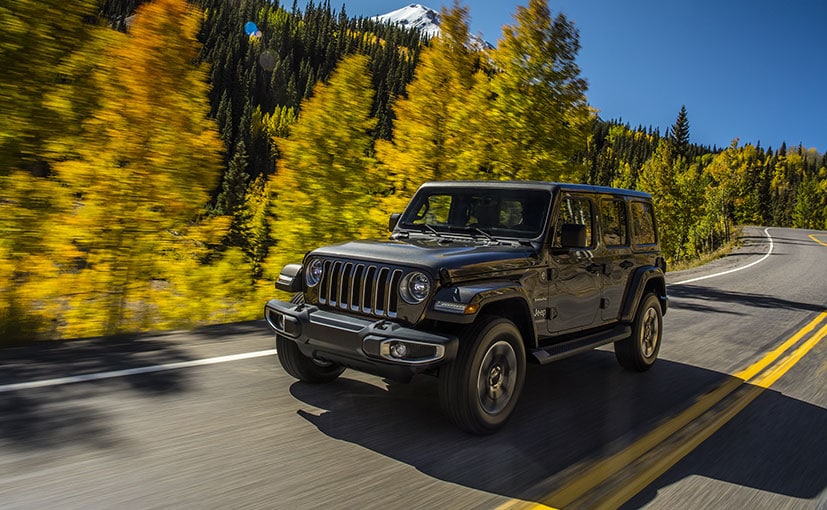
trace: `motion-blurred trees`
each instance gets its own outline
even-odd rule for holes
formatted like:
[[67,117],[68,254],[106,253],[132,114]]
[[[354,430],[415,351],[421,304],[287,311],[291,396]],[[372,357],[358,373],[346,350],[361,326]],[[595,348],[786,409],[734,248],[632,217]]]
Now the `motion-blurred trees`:
[[529,0],[527,7],[518,6],[515,16],[516,24],[503,26],[503,36],[494,54],[495,70],[490,86],[496,98],[488,121],[495,127],[493,174],[499,178],[555,180],[580,180],[585,176],[572,157],[585,147],[592,116],[586,101],[587,82],[581,77],[576,61],[580,46],[578,33],[573,24],[562,13],[553,18],[545,0]]
[[92,0],[66,4],[61,2],[21,0],[0,6],[0,166],[0,343],[23,337],[33,337],[32,332],[52,329],[51,316],[46,309],[54,290],[48,284],[58,273],[68,254],[57,241],[65,226],[59,220],[71,204],[71,195],[51,174],[51,163],[64,156],[67,143],[79,134],[79,121],[96,106],[96,89],[90,85],[89,73],[99,62],[97,50],[105,44],[107,33],[93,23],[94,4]]
[[[198,245],[219,241],[223,230],[220,220],[208,226],[197,219],[216,183],[220,172],[221,145],[214,122],[208,119],[206,70],[193,65],[199,53],[196,38],[200,16],[183,0],[156,0],[139,8],[128,34],[119,34],[108,49],[103,65],[93,74],[100,91],[100,108],[83,123],[84,143],[76,148],[78,157],[54,165],[58,177],[78,199],[68,214],[72,227],[65,242],[75,248],[74,262],[73,289],[66,302],[67,332],[112,333],[144,327],[163,320],[154,301],[163,294],[155,291],[174,287],[182,273],[200,264]],[[190,268],[178,267],[183,260],[189,262]],[[84,324],[79,330],[72,330],[75,322]],[[99,329],[88,328],[97,319]]]
[[279,172],[273,177],[271,189],[277,193],[275,208],[276,221],[274,230],[278,240],[278,258],[283,262],[300,259],[306,251],[316,246],[371,235],[382,228],[370,221],[370,215],[380,183],[375,171],[375,162],[370,155],[376,121],[370,115],[374,95],[366,56],[352,55],[342,59],[327,83],[318,83],[311,98],[304,102],[297,122],[292,127],[288,138],[276,140],[283,157],[279,160]]
[[[267,243],[261,244],[244,224],[248,215],[238,213],[247,204],[246,191],[240,194],[241,184],[261,190],[258,178],[271,176],[276,172],[279,149],[271,138],[285,135],[267,127],[263,119],[272,119],[297,110],[303,101],[311,97],[317,82],[327,80],[339,61],[346,55],[359,54],[367,56],[372,78],[371,86],[375,92],[369,113],[378,121],[371,133],[373,139],[389,137],[393,119],[391,108],[392,98],[400,94],[412,77],[422,43],[419,31],[381,23],[365,18],[349,18],[343,6],[340,11],[332,10],[329,2],[308,2],[301,11],[297,2],[292,7],[265,0],[242,0],[230,3],[225,0],[197,0],[206,12],[201,34],[204,45],[201,58],[210,64],[210,93],[211,115],[216,118],[226,150],[221,182],[214,192],[213,214],[232,214],[232,235],[225,239],[224,245],[241,247],[255,265],[255,250],[269,250]],[[250,21],[258,30],[248,35],[244,27]],[[246,161],[244,173],[237,172]],[[113,2],[135,0],[107,0]]]
[[472,142],[461,135],[462,126],[452,121],[457,113],[468,106],[481,114],[480,104],[468,104],[477,64],[473,51],[467,47],[468,33],[468,10],[455,3],[452,10],[442,10],[442,34],[431,41],[429,46],[421,52],[414,79],[406,88],[406,96],[398,98],[393,107],[395,119],[392,141],[378,140],[376,144],[377,157],[382,163],[388,174],[390,190],[383,204],[384,212],[400,212],[419,185],[426,181],[470,177],[468,169],[458,166],[456,156],[462,144]]
[[53,154],[51,144],[55,137],[64,136],[66,131],[75,132],[76,113],[94,96],[75,97],[67,90],[77,77],[78,72],[89,61],[96,62],[93,54],[86,52],[83,59],[77,58],[78,53],[88,49],[97,32],[87,20],[94,13],[95,0],[82,0],[67,3],[55,0],[21,0],[6,3],[0,9],[0,66],[3,75],[0,81],[0,175],[7,175],[13,170],[25,170],[42,177],[48,173],[49,156]]

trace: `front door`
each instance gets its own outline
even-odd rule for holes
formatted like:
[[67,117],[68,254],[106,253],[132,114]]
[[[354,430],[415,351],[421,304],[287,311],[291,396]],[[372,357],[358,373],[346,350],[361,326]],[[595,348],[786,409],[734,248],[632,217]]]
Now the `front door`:
[[[595,227],[596,205],[590,198],[567,193],[559,202],[557,219],[550,249],[551,257],[549,287],[549,303],[550,311],[548,323],[549,332],[556,335],[591,327],[597,324],[601,297],[601,277],[599,267],[592,258],[596,244],[595,235],[597,231]],[[584,225],[586,238],[583,248],[563,248],[562,237],[563,225]]]

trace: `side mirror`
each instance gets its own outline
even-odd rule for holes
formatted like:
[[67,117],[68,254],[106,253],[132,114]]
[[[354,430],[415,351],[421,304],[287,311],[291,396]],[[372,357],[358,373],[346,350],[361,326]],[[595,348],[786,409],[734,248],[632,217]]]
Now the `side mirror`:
[[561,228],[561,244],[563,248],[570,249],[584,249],[588,247],[586,241],[586,226],[581,224],[563,224]]
[[397,225],[400,217],[402,215],[399,213],[394,213],[390,215],[388,226],[389,231],[393,231]]

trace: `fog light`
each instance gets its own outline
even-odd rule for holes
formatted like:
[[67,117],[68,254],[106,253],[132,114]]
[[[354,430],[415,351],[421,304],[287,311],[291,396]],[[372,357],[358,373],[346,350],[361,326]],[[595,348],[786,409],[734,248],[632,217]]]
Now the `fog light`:
[[285,319],[284,315],[274,310],[268,310],[266,315],[269,323],[271,327],[275,330],[279,332],[285,332]]
[[401,359],[405,357],[408,351],[407,347],[404,343],[398,342],[394,342],[390,344],[389,349],[390,353],[394,358]]
[[278,330],[283,331],[281,332],[285,331],[285,318],[283,314],[279,313],[275,313],[275,324]]

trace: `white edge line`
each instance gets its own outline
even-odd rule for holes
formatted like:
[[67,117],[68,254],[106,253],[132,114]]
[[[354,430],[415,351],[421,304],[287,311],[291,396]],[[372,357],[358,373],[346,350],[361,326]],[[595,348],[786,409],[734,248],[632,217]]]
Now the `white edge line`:
[[747,265],[722,272],[689,279],[668,284],[668,286],[678,285],[682,285],[729,274],[750,268],[764,261],[772,254],[774,247],[773,240],[768,231],[770,229],[765,227],[764,232],[769,242],[769,248],[766,254],[761,258]]
[[83,382],[143,374],[200,366],[247,359],[272,355],[276,353],[275,349],[266,350],[187,361],[104,372],[86,374],[43,380],[9,384],[0,386],[0,393],[37,388],[47,387],[79,382]]

